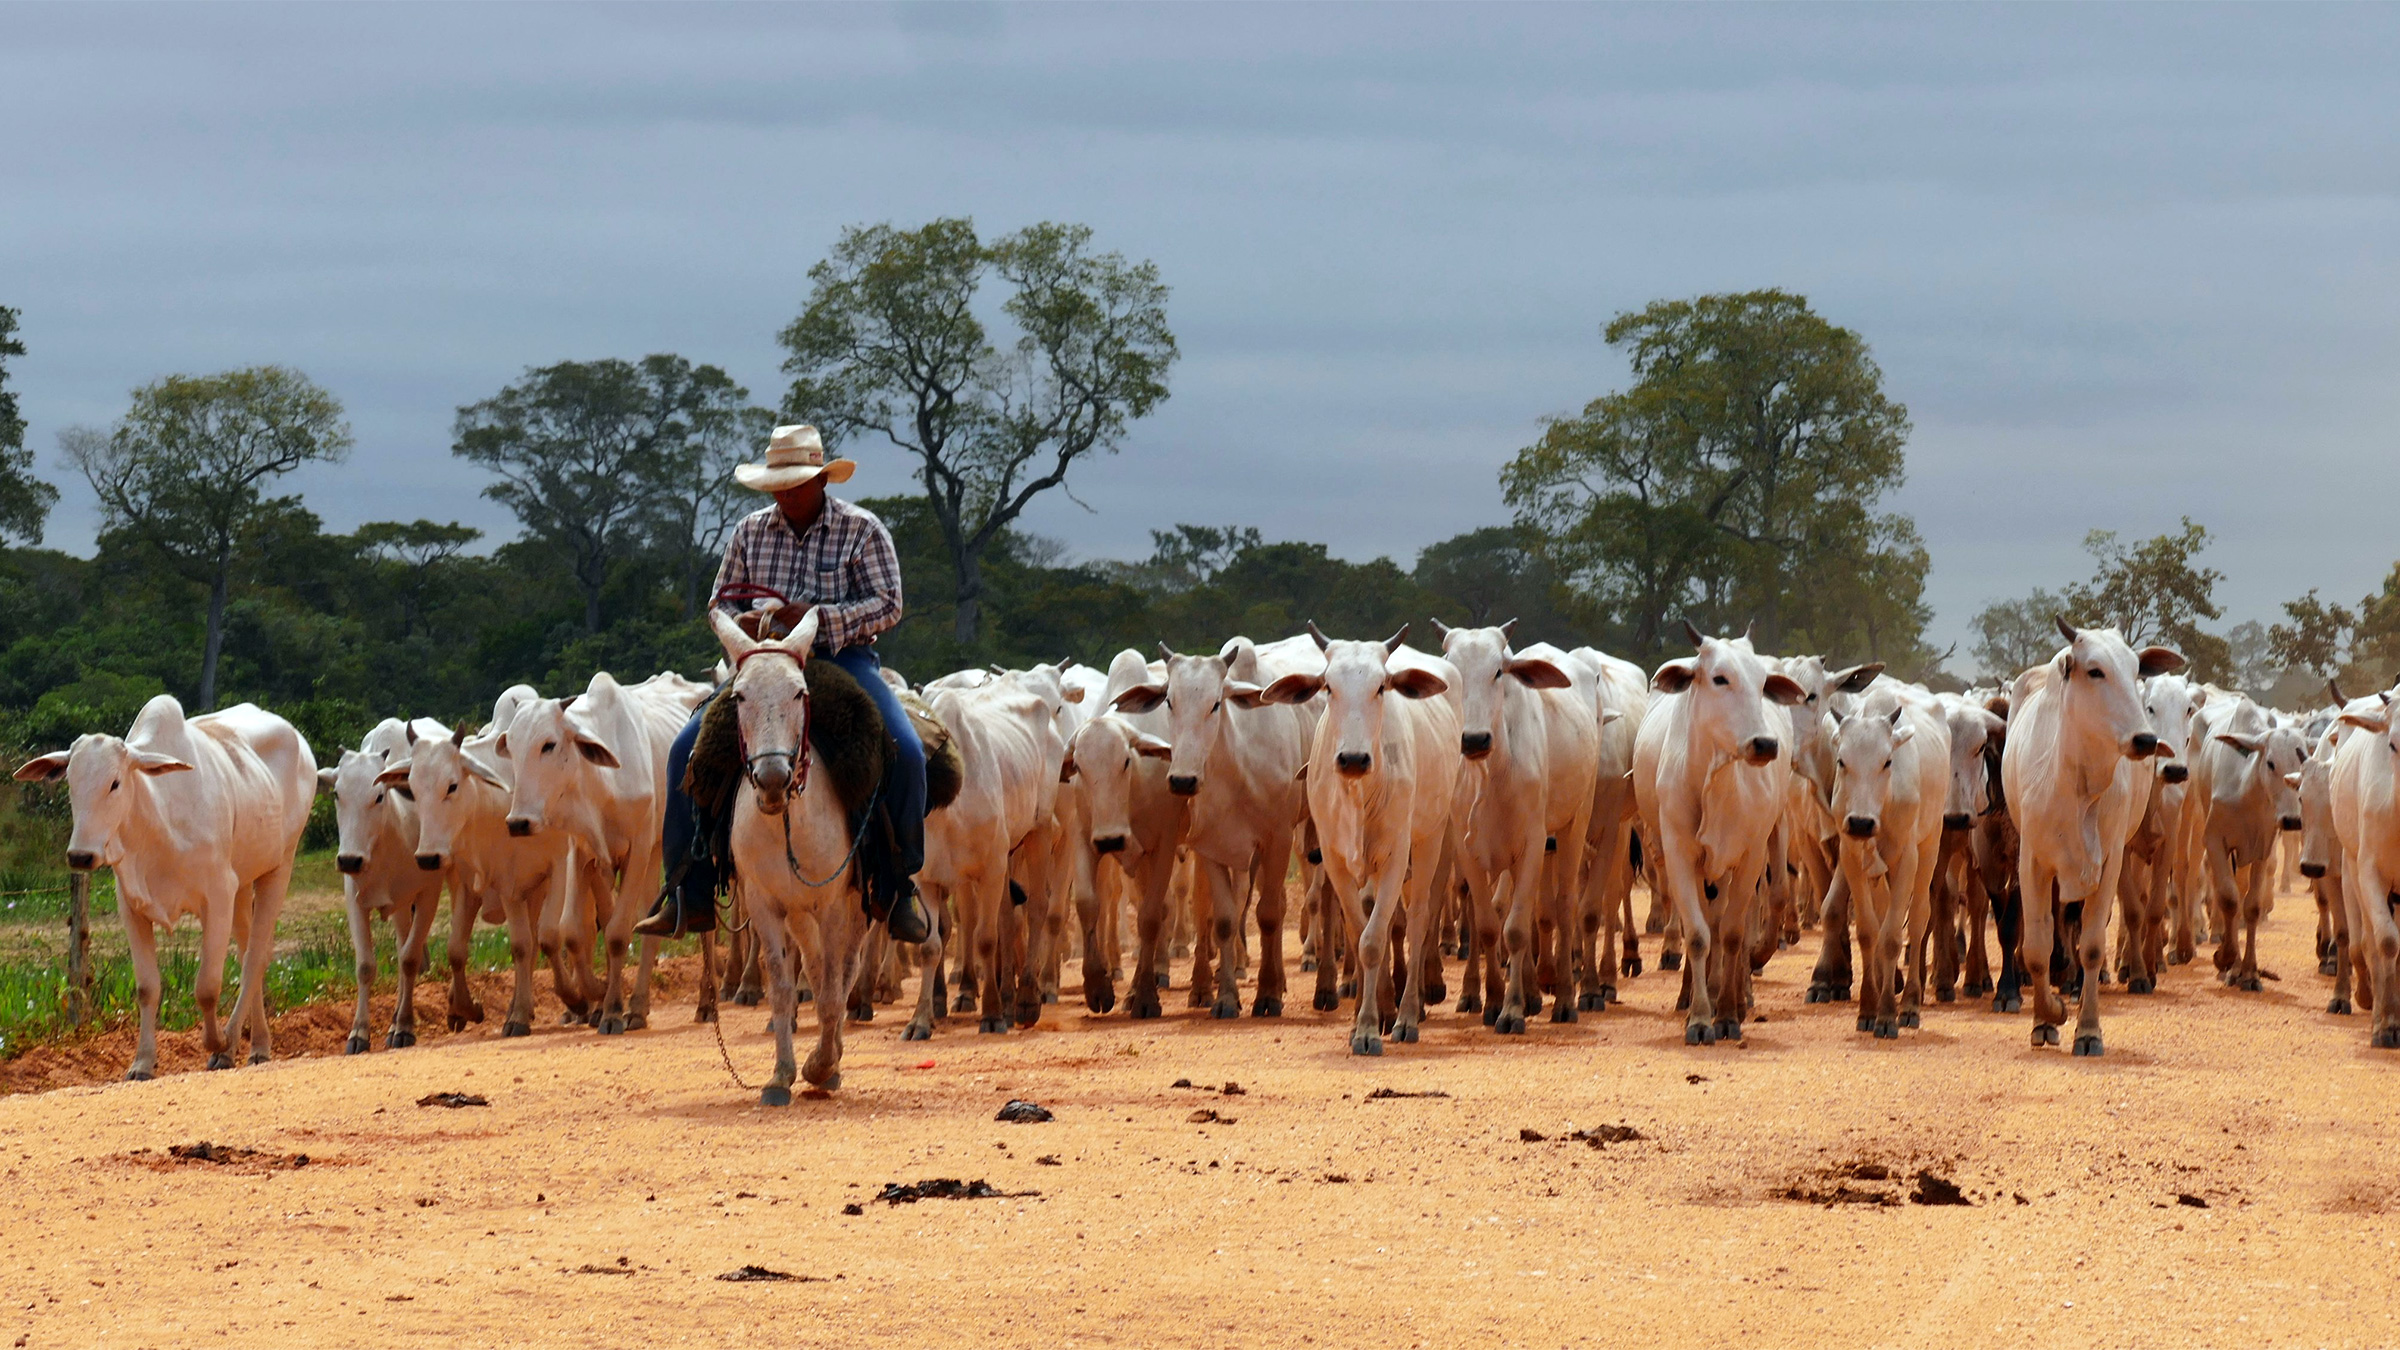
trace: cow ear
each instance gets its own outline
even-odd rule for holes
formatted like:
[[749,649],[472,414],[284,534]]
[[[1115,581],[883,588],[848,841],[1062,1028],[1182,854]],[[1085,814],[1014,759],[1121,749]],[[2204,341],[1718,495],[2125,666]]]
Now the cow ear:
[[1223,684],[1224,695],[1238,707],[1253,709],[1262,705],[1262,691],[1259,685],[1244,680],[1228,679]]
[[1173,752],[1171,744],[1157,736],[1147,733],[1140,733],[1132,741],[1134,752],[1144,757],[1162,759],[1170,757]]
[[1763,681],[1761,693],[1770,701],[1782,706],[1793,706],[1804,702],[1806,694],[1802,686],[1787,676],[1780,674],[1771,674]]
[[2010,700],[2008,694],[1996,694],[1984,700],[1984,709],[1989,713],[2005,721],[2010,711]]
[[140,772],[151,775],[160,775],[193,770],[193,765],[169,755],[148,751],[135,751],[131,756],[133,764]]
[[1084,686],[1078,685],[1063,689],[1062,696],[1066,703],[1081,704],[1084,700],[1087,692]]
[[1652,677],[1651,684],[1654,690],[1667,693],[1678,693],[1689,687],[1695,677],[1695,664],[1689,657],[1663,663]]
[[1419,667],[1412,666],[1387,674],[1387,687],[1407,698],[1420,700],[1447,692],[1449,685],[1438,673]]
[[2262,744],[2261,738],[2237,733],[2218,733],[2214,739],[2233,748],[2246,757],[2254,755]]
[[28,761],[16,770],[14,776],[17,781],[46,781],[55,780],[63,775],[67,768],[70,751],[57,751],[40,756]]
[[316,777],[317,785],[316,792],[321,795],[330,795],[334,793],[339,771],[333,768],[319,768]]
[[378,785],[395,788],[404,788],[408,787],[411,765],[410,761],[402,761],[387,768],[374,779]]
[[1914,738],[1915,730],[1913,725],[1903,723],[1897,726],[1893,734],[1892,743],[1895,748],[1907,744]]
[[1838,672],[1828,677],[1828,691],[1851,694],[1863,693],[1884,668],[1884,662],[1868,662]]
[[2298,772],[2291,772],[2283,775],[2284,780],[2290,788],[2296,790],[2300,788],[2302,775]]
[[1062,760],[1059,776],[1060,783],[1070,782],[1075,778],[1077,771],[1077,766],[1072,746],[1070,744]]
[[1134,685],[1120,692],[1112,701],[1112,709],[1118,712],[1138,715],[1153,711],[1165,701],[1168,691],[1161,685]]
[[[2388,714],[2343,713],[2338,720],[2343,723],[2378,734],[2383,733],[2389,729]],[[21,770],[18,776],[23,779],[27,774]]]
[[1624,714],[1618,709],[1603,709],[1600,716],[1600,724],[1604,727],[1610,722],[1621,719]]
[[2144,678],[2159,674],[2179,672],[2184,669],[2187,663],[2183,655],[2171,649],[2155,646],[2143,648],[2139,655],[2139,675]]
[[1261,702],[1272,704],[1303,704],[1324,688],[1323,676],[1303,673],[1293,673],[1279,677],[1260,693]]
[[470,774],[492,786],[506,790],[508,786],[500,777],[497,768],[483,761],[479,756],[462,751],[460,756],[462,764]]
[[575,748],[585,760],[600,766],[613,769],[620,767],[620,761],[601,741],[579,734],[574,737]]
[[1568,674],[1551,661],[1536,657],[1517,657],[1511,659],[1505,668],[1508,673],[1530,688],[1541,689],[1559,689],[1571,687],[1572,681]]

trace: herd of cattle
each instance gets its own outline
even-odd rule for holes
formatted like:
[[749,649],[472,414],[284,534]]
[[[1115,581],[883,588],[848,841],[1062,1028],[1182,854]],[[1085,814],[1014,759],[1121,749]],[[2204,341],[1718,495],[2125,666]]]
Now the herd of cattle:
[[[804,660],[817,630],[813,612],[784,640],[759,640],[716,616],[747,769],[730,832],[738,915],[722,984],[740,1002],[768,1001],[778,1063],[764,1100],[788,1103],[794,1078],[837,1086],[844,1026],[921,975],[907,1038],[927,1038],[949,1011],[977,1011],[987,1033],[1035,1022],[1074,946],[1091,1010],[1158,1017],[1170,946],[1191,944],[1191,1005],[1234,1018],[1250,973],[1255,1017],[1283,1012],[1287,894],[1297,881],[1299,938],[1321,1011],[1353,996],[1352,1051],[1417,1040],[1428,1006],[1448,998],[1444,956],[1462,957],[1457,1006],[1504,1034],[1606,1008],[1655,932],[1660,969],[1681,971],[1688,1044],[1741,1038],[1756,972],[1811,921],[1826,931],[1808,1000],[1857,1000],[1857,1029],[1885,1038],[1919,1024],[1925,999],[1990,993],[1997,1012],[2032,1004],[2034,1045],[2058,1044],[2067,995],[2079,998],[2072,1052],[2101,1054],[2100,988],[2114,978],[2141,995],[2213,934],[2217,974],[2236,989],[2259,989],[2256,931],[2274,896],[2279,836],[2294,831],[2319,903],[2319,954],[2336,1014],[2371,1007],[2373,1045],[2400,1046],[2400,744],[2386,692],[2297,717],[2183,677],[2178,653],[2061,622],[2062,650],[2002,688],[1937,694],[1864,665],[1840,669],[1688,630],[1696,652],[1650,672],[1593,650],[1511,645],[1511,626],[1438,629],[1439,654],[1388,641],[1234,638],[1213,654],[954,673],[904,696],[955,750],[963,786],[928,822],[922,886],[937,931],[908,950],[862,913],[848,813],[811,776]],[[160,982],[154,930],[194,915],[202,929],[195,997],[211,1067],[227,1067],[244,1028],[254,1064],[271,1056],[262,978],[313,796],[332,796],[360,985],[349,1051],[367,1050],[377,914],[397,932],[398,999],[386,1046],[414,1043],[414,996],[443,893],[451,896],[449,1024],[483,1020],[465,973],[475,923],[507,925],[516,978],[502,1034],[530,1034],[538,953],[571,1020],[614,1034],[646,1024],[656,943],[646,939],[627,990],[632,925],[659,893],[669,744],[711,688],[670,673],[627,687],[604,672],[566,699],[512,686],[480,730],[389,719],[326,768],[289,723],[249,704],[189,719],[171,697],[152,699],[124,738],[93,733],[21,767],[18,779],[66,779],[73,799],[72,868],[113,867],[140,997],[134,1079],[154,1073]],[[793,1063],[798,1004],[813,995],[821,1034],[805,1067]],[[216,1014],[229,942],[241,951],[240,998],[222,1028]],[[705,939],[701,1018],[716,1017],[718,951]],[[1119,927],[1131,901],[1131,979]],[[1636,878],[1652,899],[1636,922]]]

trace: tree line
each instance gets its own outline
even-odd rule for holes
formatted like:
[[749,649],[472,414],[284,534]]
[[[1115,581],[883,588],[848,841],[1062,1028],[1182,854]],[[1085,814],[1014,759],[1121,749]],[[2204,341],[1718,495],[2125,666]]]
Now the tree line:
[[[1352,561],[1239,524],[1162,523],[1143,558],[1087,559],[1020,526],[1025,508],[1125,445],[1135,425],[1166,401],[1178,352],[1157,267],[1098,247],[1085,227],[1046,223],[987,240],[965,219],[851,227],[814,269],[798,315],[778,335],[788,387],[760,401],[719,367],[671,353],[538,364],[455,414],[452,453],[489,473],[483,492],[519,522],[505,541],[453,521],[374,521],[342,534],[277,483],[300,464],[343,460],[355,439],[337,395],[287,367],[166,375],[133,391],[114,424],[62,432],[62,460],[98,497],[103,525],[89,559],[40,547],[56,488],[39,476],[8,381],[20,316],[0,308],[0,688],[0,736],[28,745],[126,725],[143,699],[167,691],[200,708],[251,698],[288,714],[321,746],[349,743],[385,714],[473,720],[507,684],[579,689],[595,670],[704,672],[717,651],[703,614],[723,541],[742,514],[766,504],[730,479],[778,421],[812,421],[843,454],[905,456],[918,491],[865,502],[889,523],[902,558],[909,616],[882,643],[887,662],[917,678],[984,661],[1100,660],[1121,647],[1209,649],[1229,634],[1285,635],[1312,618],[1329,631],[1382,634],[1432,614],[1454,624],[1521,619],[1520,633],[1566,645],[1589,643],[1647,664],[1682,650],[1681,621],[1755,635],[1762,649],[1881,659],[1899,674],[1941,680],[1944,656],[1926,645],[1928,556],[1912,520],[1881,505],[1904,480],[1909,414],[1886,390],[1866,340],[1777,289],[1661,301],[1609,320],[1600,335],[1629,365],[1629,383],[1547,423],[1500,475],[1509,518],[1428,546],[1409,561]],[[2216,613],[2173,585],[2150,600],[2154,632]],[[2060,600],[2086,623],[2135,592],[2103,587]],[[2020,638],[1997,606],[1977,621],[1995,660]],[[2111,563],[2148,578],[2151,546],[2117,549]]]

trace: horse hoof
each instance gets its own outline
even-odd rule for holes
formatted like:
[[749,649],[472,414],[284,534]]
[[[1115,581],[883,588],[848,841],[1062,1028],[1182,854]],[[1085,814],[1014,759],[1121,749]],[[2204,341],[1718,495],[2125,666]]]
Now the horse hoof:
[[224,1052],[218,1052],[211,1055],[206,1065],[207,1070],[223,1070],[233,1068],[233,1062],[230,1055]]
[[395,1031],[386,1036],[385,1049],[396,1049],[413,1047],[417,1042],[417,1037],[413,1031]]
[[2079,1035],[2074,1038],[2070,1053],[2075,1057],[2101,1057],[2104,1053],[2102,1037],[2097,1034]]
[[1365,1056],[1380,1056],[1383,1052],[1383,1046],[1380,1036],[1372,1032],[1355,1032],[1351,1040],[1351,1050],[1354,1055]]
[[930,1040],[932,1033],[931,1026],[913,1021],[904,1028],[903,1041],[921,1041]]
[[1607,996],[1605,991],[1584,991],[1578,996],[1576,1007],[1578,1011],[1589,1012],[1604,1011],[1607,1005]]
[[719,1019],[719,1011],[717,1007],[712,1005],[695,1008],[695,1023],[716,1023]]
[[1412,1024],[1397,1024],[1393,1029],[1392,1040],[1403,1043],[1416,1043],[1419,1039],[1419,1028]]
[[354,1055],[369,1053],[370,1043],[366,1036],[355,1034],[348,1038],[345,1047],[345,1054]]
[[1255,1000],[1251,1010],[1252,1017],[1281,1017],[1284,1011],[1281,998],[1271,998],[1262,995]]
[[2330,1000],[2327,1009],[2330,1014],[2347,1016],[2353,1014],[2353,1007],[2350,1000],[2342,998],[2335,998]]
[[1659,966],[1662,971],[1669,971],[1680,970],[1682,963],[1682,954],[1678,952],[1666,952],[1659,957]]
[[1686,1045],[1708,1045],[1714,1042],[1714,1030],[1709,1024],[1691,1023],[1686,1026]]
[[794,1098],[789,1086],[777,1086],[771,1085],[761,1089],[760,1102],[762,1106],[781,1107],[789,1106]]
[[1898,1026],[1902,1028],[1921,1028],[1921,1013],[1912,1011],[1900,1013],[1898,1020]]
[[1743,1032],[1739,1019],[1719,1019],[1713,1026],[1715,1039],[1721,1042],[1739,1041],[1743,1039]]
[[1499,1035],[1526,1035],[1526,1019],[1521,1015],[1504,1013],[1495,1017],[1492,1024],[1493,1030]]
[[529,1022],[509,1021],[503,1025],[501,1034],[505,1038],[530,1037],[531,1029]]
[[1006,1019],[998,1018],[982,1018],[978,1024],[978,1032],[984,1034],[1005,1034],[1009,1029],[1009,1024]]
[[2055,1024],[2037,1023],[2032,1031],[2032,1044],[2037,1047],[2044,1046],[2054,1046],[2059,1044],[2060,1030]]

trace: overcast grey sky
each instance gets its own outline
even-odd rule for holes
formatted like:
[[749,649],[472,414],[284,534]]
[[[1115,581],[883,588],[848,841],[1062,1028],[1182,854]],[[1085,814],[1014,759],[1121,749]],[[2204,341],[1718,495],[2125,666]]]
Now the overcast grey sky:
[[[1407,564],[1425,543],[1504,518],[1495,473],[1540,425],[1623,381],[1598,326],[1654,298],[1777,285],[1865,336],[1916,425],[1898,508],[1915,515],[1933,553],[1937,646],[1987,600],[2082,576],[2085,530],[2157,533],[2186,513],[2213,529],[2232,622],[2312,586],[2355,599],[2400,557],[2388,493],[2400,438],[2400,7],[1057,7],[46,6],[0,5],[0,303],[19,308],[30,355],[14,366],[33,440],[66,490],[52,542],[87,551],[95,509],[54,453],[58,428],[120,414],[128,388],[163,374],[273,361],[298,365],[346,401],[359,443],[352,462],[299,480],[330,526],[423,515],[513,530],[449,447],[452,414],[535,364],[670,350],[725,366],[768,403],[785,388],[773,334],[798,311],[809,267],[847,223],[969,214],[990,234],[1046,218],[1089,223],[1101,244],[1160,264],[1183,353],[1169,404],[1075,482],[1091,513],[1054,496],[1028,522],[1087,556],[1140,556],[1153,526],[1237,522]],[[859,495],[907,489],[897,454],[862,445]]]

